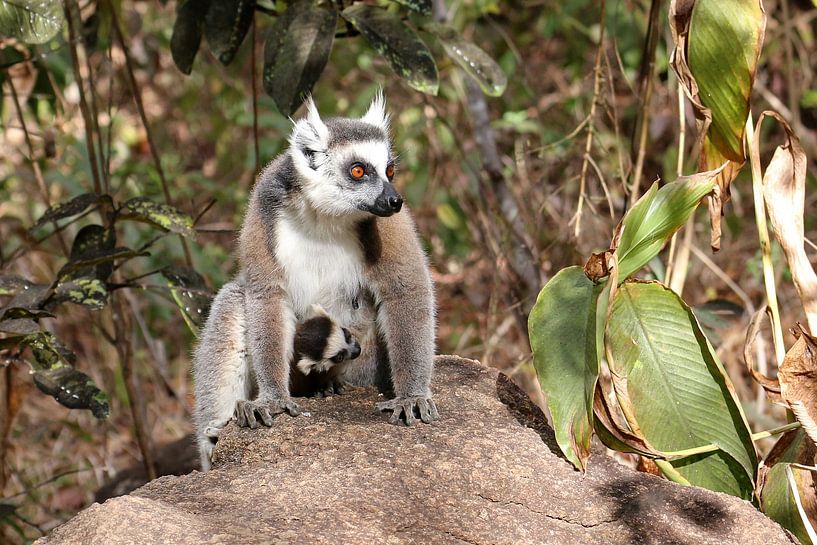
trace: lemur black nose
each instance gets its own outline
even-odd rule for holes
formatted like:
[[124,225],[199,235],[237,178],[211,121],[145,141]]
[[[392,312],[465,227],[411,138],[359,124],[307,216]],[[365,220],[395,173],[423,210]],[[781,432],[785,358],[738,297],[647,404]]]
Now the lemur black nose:
[[388,198],[388,203],[392,211],[396,213],[400,211],[403,203],[403,199],[399,196],[393,196]]
[[361,348],[358,342],[354,341],[352,345],[351,349],[349,353],[349,359],[355,359],[359,356],[361,352]]

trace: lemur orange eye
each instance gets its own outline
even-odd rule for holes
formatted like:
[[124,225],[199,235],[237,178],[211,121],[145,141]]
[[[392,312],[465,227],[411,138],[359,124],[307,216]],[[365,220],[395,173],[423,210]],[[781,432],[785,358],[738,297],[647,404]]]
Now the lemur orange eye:
[[356,164],[351,167],[350,172],[351,176],[356,180],[360,180],[365,174],[365,170],[363,166],[359,164]]
[[389,180],[391,180],[394,176],[395,171],[394,166],[394,165],[389,164],[391,165],[388,165],[386,170],[386,174]]

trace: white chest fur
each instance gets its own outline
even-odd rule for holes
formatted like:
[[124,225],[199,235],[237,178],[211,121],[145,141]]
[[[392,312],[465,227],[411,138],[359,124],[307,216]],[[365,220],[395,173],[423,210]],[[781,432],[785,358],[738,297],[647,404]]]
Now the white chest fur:
[[307,225],[291,217],[283,216],[276,226],[276,258],[283,267],[287,281],[287,289],[293,311],[298,319],[304,318],[312,304],[320,304],[336,319],[344,324],[352,323],[355,310],[352,303],[359,295],[363,280],[363,255],[352,226],[348,229],[323,229],[317,226]]

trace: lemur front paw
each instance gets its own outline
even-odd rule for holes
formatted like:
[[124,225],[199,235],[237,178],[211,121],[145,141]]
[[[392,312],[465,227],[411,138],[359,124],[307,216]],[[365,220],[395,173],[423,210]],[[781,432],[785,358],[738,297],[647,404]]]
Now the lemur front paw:
[[328,381],[320,386],[313,396],[316,397],[330,397],[334,395],[340,395],[344,393],[348,383],[342,380],[333,380]]
[[276,414],[286,413],[292,416],[297,416],[301,413],[298,405],[288,397],[285,399],[259,399],[251,401],[247,400],[237,400],[234,416],[238,426],[256,429],[259,425],[259,420],[263,425],[268,427],[272,426],[273,418]]
[[392,411],[389,422],[393,424],[397,424],[401,422],[401,417],[404,417],[406,425],[410,426],[415,423],[418,415],[421,421],[428,423],[439,418],[439,414],[433,399],[429,396],[413,396],[409,397],[399,397],[386,401],[377,403],[376,407],[379,412]]

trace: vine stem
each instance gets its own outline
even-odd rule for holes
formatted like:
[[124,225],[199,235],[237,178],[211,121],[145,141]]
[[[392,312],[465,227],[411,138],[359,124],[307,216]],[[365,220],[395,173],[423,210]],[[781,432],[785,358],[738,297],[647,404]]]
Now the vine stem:
[[767,223],[760,160],[757,147],[753,145],[754,139],[754,123],[750,112],[746,122],[745,132],[751,167],[755,218],[757,227],[763,267],[764,284],[771,316],[773,338],[775,354],[778,365],[782,363],[785,356],[785,349],[775,283],[775,278],[771,252],[771,246]]
[[[665,276],[665,281],[672,291],[681,296],[685,283],[689,261],[695,222],[695,216],[693,212],[684,228],[684,236],[681,246],[676,248],[678,232],[674,234],[671,240],[667,268]],[[685,157],[686,133],[685,110],[685,96],[681,82],[676,80],[677,84],[678,116],[679,128],[678,157],[676,167],[676,177],[682,177]]]
[[[702,446],[678,451],[666,452],[663,453],[666,459],[678,459],[705,453],[713,452],[721,448],[714,444],[710,444]],[[800,422],[793,422],[768,430],[752,434],[751,438],[753,442],[779,434],[788,431],[800,428],[801,426]]]

